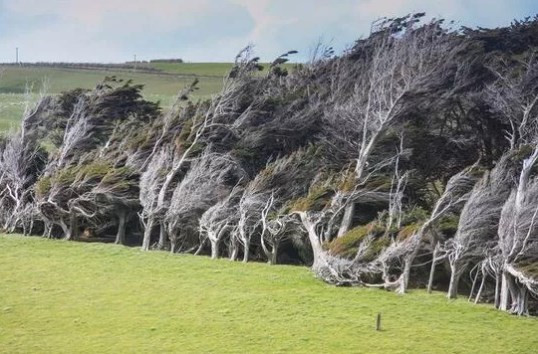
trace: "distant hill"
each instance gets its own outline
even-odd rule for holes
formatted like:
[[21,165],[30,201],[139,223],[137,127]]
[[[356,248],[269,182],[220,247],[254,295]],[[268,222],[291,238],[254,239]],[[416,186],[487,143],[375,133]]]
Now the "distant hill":
[[[145,85],[144,95],[147,99],[155,102],[159,101],[165,107],[169,106],[178,92],[197,77],[199,81],[199,89],[194,94],[193,98],[207,98],[221,90],[224,75],[232,68],[232,63],[181,63],[157,62],[140,65],[120,64],[68,63],[0,64],[0,132],[12,127],[16,127],[21,118],[26,100],[35,98],[44,85],[46,94],[57,94],[77,88],[92,89],[107,76],[114,76],[126,80],[132,80],[137,84]],[[24,95],[28,88],[34,93],[29,96]]]
[[[159,101],[163,107],[168,107],[180,90],[191,83],[196,77],[199,81],[198,90],[192,94],[193,98],[208,98],[221,90],[223,82],[223,77],[233,68],[233,63],[186,63],[175,60],[156,60],[149,62],[143,62],[119,64],[89,63],[67,63],[63,62],[49,63],[42,62],[36,63],[0,63],[0,132],[17,126],[21,118],[26,100],[34,98],[46,84],[45,93],[54,95],[77,88],[92,89],[107,76],[114,76],[126,80],[132,80],[136,84],[141,84],[145,86],[144,97],[149,100],[155,102]],[[24,95],[29,86],[34,94],[29,96]],[[292,68],[293,64],[286,64],[286,68]],[[266,69],[270,64],[263,64]]]

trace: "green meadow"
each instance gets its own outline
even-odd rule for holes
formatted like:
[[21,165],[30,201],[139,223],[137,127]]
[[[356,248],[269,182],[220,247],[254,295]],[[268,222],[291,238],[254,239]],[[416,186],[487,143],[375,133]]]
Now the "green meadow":
[[[142,252],[138,249],[112,245],[79,243],[20,236],[0,236],[0,353],[115,353],[198,352],[221,353],[231,352],[378,353],[535,353],[538,346],[538,320],[534,318],[520,318],[499,312],[488,305],[474,305],[464,300],[448,301],[442,293],[430,294],[417,290],[403,296],[377,289],[339,288],[327,285],[315,278],[306,267],[274,266],[257,263],[244,264],[180,254],[172,255],[162,252]],[[377,313],[382,313],[382,331],[375,331],[375,321]]]
[[[8,66],[0,67],[0,131],[4,131],[12,127],[16,127],[21,118],[24,109],[25,101],[35,99],[41,91],[52,95],[76,88],[92,89],[107,76],[115,76],[120,79],[131,80],[135,83],[144,85],[144,94],[147,99],[155,102],[160,101],[163,107],[167,107],[171,105],[176,95],[196,78],[199,80],[198,89],[193,95],[193,99],[205,99],[216,93],[221,89],[224,76],[231,67],[230,63],[212,63],[190,64],[161,63],[152,65],[158,66],[163,72],[152,73],[123,70],[95,70],[43,67],[22,67]],[[32,94],[28,98],[25,94],[29,87]]]
[[[224,77],[232,67],[233,63],[146,63],[140,65],[140,70],[98,69],[85,69],[61,67],[29,66],[0,66],[0,132],[17,127],[27,101],[34,102],[40,92],[52,95],[77,88],[91,89],[107,76],[115,76],[120,79],[131,80],[135,83],[144,85],[144,94],[146,99],[160,103],[165,108],[172,104],[176,96],[183,88],[192,83],[195,78],[199,79],[198,90],[193,93],[192,99],[206,99],[219,92],[222,87]],[[145,67],[158,69],[158,72],[143,71]],[[292,69],[295,64],[285,64],[285,68]],[[265,72],[269,64],[263,64]],[[25,95],[29,90],[32,95]]]

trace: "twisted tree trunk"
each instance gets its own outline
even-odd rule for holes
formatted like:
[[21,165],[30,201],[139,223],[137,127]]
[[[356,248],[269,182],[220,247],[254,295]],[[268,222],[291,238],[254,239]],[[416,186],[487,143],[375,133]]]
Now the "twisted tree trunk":
[[483,270],[482,272],[482,278],[480,286],[475,298],[475,303],[476,305],[479,301],[485,285],[485,283],[487,276],[485,272]]
[[52,223],[48,220],[44,220],[44,229],[43,234],[42,236],[47,238],[51,238],[52,230]]
[[414,257],[409,258],[411,259],[406,259],[404,262],[404,267],[403,272],[400,279],[400,286],[398,290],[398,293],[402,294],[406,293],[408,288],[411,269],[412,263],[414,259]]
[[175,235],[170,235],[170,253],[173,254],[174,254],[177,247],[177,236]]
[[526,287],[524,286],[520,286],[515,289],[514,299],[511,311],[519,316],[526,315],[528,315],[528,292]]
[[315,270],[324,265],[324,253],[316,229],[317,224],[313,221],[309,220],[309,218],[306,212],[300,212],[299,215],[302,223],[307,232],[307,233],[313,253],[313,262],[312,269]]

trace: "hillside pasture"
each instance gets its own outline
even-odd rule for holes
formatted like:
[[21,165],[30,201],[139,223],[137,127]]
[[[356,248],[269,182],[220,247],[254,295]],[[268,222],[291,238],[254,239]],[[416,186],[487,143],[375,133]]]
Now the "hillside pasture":
[[[428,294],[418,290],[404,296],[376,289],[334,287],[317,280],[306,267],[274,266],[257,263],[244,264],[187,255],[173,255],[163,252],[142,253],[137,249],[111,245],[79,243],[18,236],[0,236],[0,352],[10,353],[181,352],[227,352],[424,353],[535,353],[538,346],[538,320],[534,318],[520,318],[497,311],[491,305],[474,305],[464,300],[448,301],[443,293]],[[377,313],[382,313],[382,331],[374,331]]]
[[[222,87],[225,70],[221,70],[222,65],[212,64],[196,65],[193,70],[181,74],[171,73],[145,73],[133,71],[95,70],[71,69],[51,67],[22,67],[12,66],[0,67],[0,132],[17,125],[21,118],[25,102],[28,98],[25,94],[29,87],[33,94],[29,98],[35,98],[40,91],[53,95],[77,88],[91,89],[107,76],[115,76],[120,79],[131,80],[137,84],[143,84],[145,98],[155,102],[159,101],[164,108],[170,106],[178,92],[191,83],[196,77],[199,79],[198,90],[193,94],[192,99],[205,99],[218,92]],[[213,73],[219,73],[216,77]]]

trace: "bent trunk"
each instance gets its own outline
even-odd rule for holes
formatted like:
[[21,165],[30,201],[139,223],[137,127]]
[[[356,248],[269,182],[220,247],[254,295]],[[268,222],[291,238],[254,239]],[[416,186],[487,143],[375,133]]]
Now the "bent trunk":
[[462,271],[455,266],[451,265],[451,269],[452,269],[448,293],[447,297],[450,299],[456,299],[458,294],[458,289],[459,281]]
[[126,219],[126,212],[121,210],[118,214],[118,228],[115,241],[115,244],[119,244],[124,245],[125,243],[125,239]]
[[177,247],[177,237],[175,235],[171,235],[169,239],[170,239],[170,253],[173,254],[174,254]]
[[524,286],[520,286],[522,287],[517,287],[513,301],[512,310],[513,313],[519,315],[517,316],[528,315],[528,292],[526,287]]
[[479,301],[484,288],[486,279],[487,277],[485,272],[482,272],[482,280],[479,289],[475,298],[475,303],[476,305]]
[[310,243],[313,253],[313,259],[314,259],[312,267],[315,270],[323,266],[324,264],[324,255],[321,243],[320,244],[319,238],[316,231],[316,223],[309,221],[306,213],[302,213],[298,215],[300,215],[302,223],[306,230]]
[[273,265],[276,264],[277,264],[278,254],[278,252],[279,242],[276,242],[275,240],[275,242],[272,249],[271,256],[269,260],[269,263]]
[[50,238],[51,238],[52,230],[52,224],[50,221],[46,220],[44,220],[44,226],[43,237]]
[[234,237],[232,237],[230,241],[229,252],[229,257],[230,261],[235,261],[237,258],[238,252],[238,248],[237,239]]
[[214,259],[218,259],[220,255],[219,252],[220,240],[216,240],[212,239],[211,241],[210,239],[211,247],[211,258]]
[[433,252],[432,258],[432,262],[430,270],[429,279],[428,281],[427,292],[430,293],[432,292],[434,278],[437,260],[437,257],[439,249],[438,244],[436,244],[436,245]]
[[64,233],[64,239],[67,240],[76,240],[78,237],[78,228],[76,216],[73,214],[71,214],[69,220],[69,226],[62,220],[60,221],[60,225]]
[[244,244],[244,250],[243,259],[243,263],[247,263],[249,258],[250,245],[250,241],[249,239],[245,239],[243,240]]
[[161,250],[165,249],[167,235],[164,223],[161,223],[160,226],[159,239],[157,247],[157,249]]
[[144,232],[143,241],[141,249],[144,251],[149,251],[151,240],[151,235],[154,221],[152,217],[149,217],[147,223],[146,223]]
[[352,201],[345,209],[341,224],[338,231],[337,236],[338,237],[340,237],[344,235],[348,232],[351,227],[354,213],[355,209],[355,205]]
[[69,240],[71,236],[70,237],[70,232],[69,228],[62,218],[59,222],[59,224],[63,232],[65,241],[66,240]]
[[495,308],[499,308],[500,304],[500,294],[501,280],[501,276],[497,273],[495,276],[495,297],[494,304]]
[[500,296],[499,305],[499,309],[503,311],[508,311],[509,309],[510,293],[510,284],[512,280],[510,275],[504,271],[503,271],[501,279]]
[[415,258],[413,257],[409,259],[406,259],[404,265],[404,269],[400,279],[400,286],[398,290],[398,293],[403,294],[405,294],[408,288],[409,281],[412,262]]

